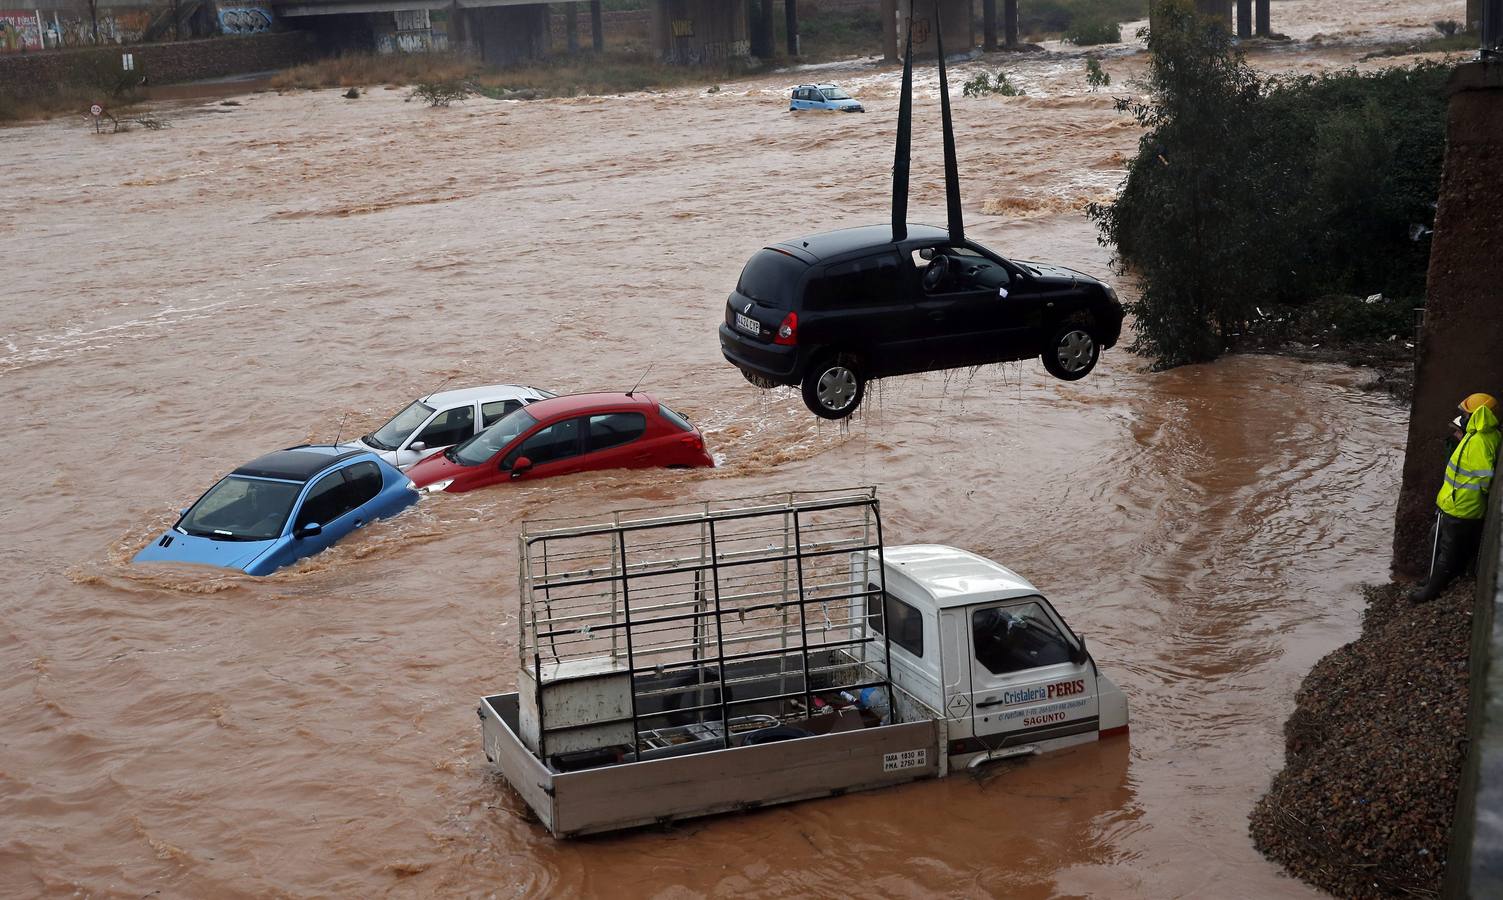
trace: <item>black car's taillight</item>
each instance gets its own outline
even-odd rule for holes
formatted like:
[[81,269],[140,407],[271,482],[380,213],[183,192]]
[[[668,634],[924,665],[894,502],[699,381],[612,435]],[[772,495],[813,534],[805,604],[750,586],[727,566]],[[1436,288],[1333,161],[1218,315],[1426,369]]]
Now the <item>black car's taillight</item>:
[[790,311],[781,322],[774,337],[774,343],[778,345],[792,346],[797,344],[797,330],[798,324],[796,312]]

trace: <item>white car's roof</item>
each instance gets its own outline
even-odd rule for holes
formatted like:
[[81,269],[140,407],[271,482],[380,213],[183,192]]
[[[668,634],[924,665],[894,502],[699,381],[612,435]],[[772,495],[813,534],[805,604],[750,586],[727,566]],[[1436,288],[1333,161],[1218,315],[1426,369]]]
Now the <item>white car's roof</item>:
[[531,399],[543,395],[538,389],[526,386],[502,384],[451,390],[439,392],[420,398],[425,404],[435,407],[458,405],[468,402],[516,399]]
[[964,550],[942,545],[904,545],[884,547],[883,558],[887,564],[917,587],[928,593],[939,609],[965,605],[982,600],[1039,594],[1034,585],[1013,571],[995,562]]

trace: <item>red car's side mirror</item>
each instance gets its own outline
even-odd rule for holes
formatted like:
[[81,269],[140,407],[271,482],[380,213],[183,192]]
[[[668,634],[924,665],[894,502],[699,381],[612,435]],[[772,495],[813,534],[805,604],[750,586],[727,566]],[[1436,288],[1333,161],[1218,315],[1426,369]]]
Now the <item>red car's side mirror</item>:
[[531,468],[533,464],[529,457],[521,456],[514,461],[511,468],[511,477],[516,478],[523,474]]

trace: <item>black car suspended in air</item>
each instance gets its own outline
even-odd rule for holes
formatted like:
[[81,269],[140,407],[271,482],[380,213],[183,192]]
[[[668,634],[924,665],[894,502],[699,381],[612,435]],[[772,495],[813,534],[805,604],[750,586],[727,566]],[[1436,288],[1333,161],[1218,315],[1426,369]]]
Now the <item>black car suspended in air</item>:
[[756,386],[798,385],[810,410],[823,418],[842,419],[857,409],[872,378],[1040,357],[1048,372],[1066,381],[1082,378],[1094,368],[1101,352],[1118,341],[1124,314],[1113,288],[1079,272],[1047,264],[1009,260],[965,238],[942,42],[938,47],[949,228],[906,223],[912,91],[912,34],[909,30],[895,154],[892,223],[833,231],[770,245],[751,257],[729,299],[719,333],[722,354]]

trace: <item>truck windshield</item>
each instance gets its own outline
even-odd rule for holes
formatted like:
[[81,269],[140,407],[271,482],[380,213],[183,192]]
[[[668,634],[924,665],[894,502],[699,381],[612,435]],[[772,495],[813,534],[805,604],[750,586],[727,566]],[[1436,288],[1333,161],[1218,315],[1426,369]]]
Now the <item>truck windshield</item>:
[[450,459],[464,465],[473,466],[485,463],[539,421],[523,408],[513,411],[471,438],[446,452]]
[[807,264],[790,255],[771,249],[762,249],[750,259],[743,270],[736,289],[740,294],[765,306],[780,309],[788,309],[797,284],[808,268]]
[[380,450],[393,450],[400,446],[413,432],[427,420],[434,410],[420,401],[415,401],[380,428],[365,437],[367,443]]
[[255,541],[270,540],[279,536],[302,486],[300,483],[252,478],[232,475],[223,479],[212,488],[185,514],[175,527],[190,535],[230,541]]
[[1039,604],[1031,602],[1021,606],[975,610],[972,616],[973,642],[977,661],[994,674],[1001,674],[1044,666],[1069,662],[1071,646],[1055,627]]

